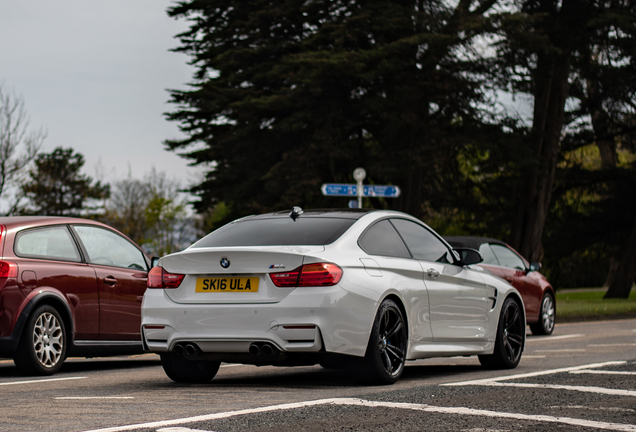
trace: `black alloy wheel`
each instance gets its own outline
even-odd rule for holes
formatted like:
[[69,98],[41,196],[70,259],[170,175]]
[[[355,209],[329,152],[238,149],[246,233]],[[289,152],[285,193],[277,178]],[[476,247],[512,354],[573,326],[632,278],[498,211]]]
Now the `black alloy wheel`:
[[533,335],[549,335],[553,333],[555,325],[556,310],[554,298],[552,294],[547,291],[542,298],[539,318],[539,322],[529,325]]
[[393,384],[400,378],[405,366],[407,342],[407,334],[405,322],[401,311],[394,301],[387,299],[382,302],[375,319],[365,357],[361,361],[361,366],[357,371],[357,380],[364,383],[373,384]]
[[521,358],[525,343],[525,320],[523,311],[518,302],[511,298],[507,298],[504,302],[501,310],[494,351],[492,355],[480,355],[479,358],[481,364],[485,367],[493,369],[511,369],[517,366]]

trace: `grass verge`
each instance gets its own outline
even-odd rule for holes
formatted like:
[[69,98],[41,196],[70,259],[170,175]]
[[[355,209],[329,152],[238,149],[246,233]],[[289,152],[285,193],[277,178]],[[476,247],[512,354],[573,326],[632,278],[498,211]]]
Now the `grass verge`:
[[610,299],[604,300],[605,289],[596,288],[595,289],[575,290],[561,290],[556,293],[557,319],[557,323],[568,322],[619,319],[632,318],[636,318],[636,289],[633,288],[628,299]]

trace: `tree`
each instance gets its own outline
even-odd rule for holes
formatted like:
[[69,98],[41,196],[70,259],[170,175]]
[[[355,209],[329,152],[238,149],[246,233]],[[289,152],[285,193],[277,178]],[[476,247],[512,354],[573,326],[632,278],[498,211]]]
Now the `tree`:
[[162,256],[185,248],[198,239],[203,233],[197,228],[198,220],[189,214],[187,198],[181,190],[179,182],[168,178],[165,173],[160,173],[153,169],[142,179],[133,179],[130,175],[126,178],[115,182],[111,185],[111,194],[106,206],[106,212],[99,218],[124,233],[148,252],[154,255]]
[[[633,64],[636,3],[624,0],[610,1],[563,0],[521,0],[512,2],[513,10],[493,16],[493,23],[500,32],[495,63],[507,90],[531,95],[534,107],[531,129],[525,138],[525,161],[517,165],[519,175],[512,177],[509,196],[515,196],[516,218],[508,236],[509,242],[527,257],[536,261],[544,255],[545,225],[549,224],[550,260],[558,261],[555,255],[561,254],[561,259],[569,253],[588,250],[606,250],[616,226],[630,231],[631,219],[627,222],[608,212],[615,205],[607,205],[626,189],[615,186],[623,168],[617,166],[617,144],[623,142],[630,128],[626,121],[634,110]],[[598,146],[599,164],[585,167],[579,163],[571,163],[576,152],[587,152],[586,147]]]
[[115,182],[110,185],[110,194],[104,214],[100,219],[119,230],[130,238],[136,243],[140,245],[147,241],[147,226],[145,214],[150,194],[149,186],[146,181],[132,178],[129,173],[127,178],[122,179]]
[[156,255],[160,256],[179,251],[187,247],[199,238],[200,234],[196,228],[195,220],[187,212],[187,202],[180,190],[179,182],[168,179],[165,173],[158,173],[153,169],[147,177],[148,199],[144,214],[147,228],[147,236],[146,247]]
[[178,36],[182,44],[177,50],[188,54],[198,69],[190,91],[172,90],[172,102],[179,106],[167,119],[178,122],[188,138],[166,141],[167,147],[199,165],[208,166],[207,177],[192,189],[201,199],[195,204],[200,212],[224,202],[229,218],[297,205],[308,206],[334,206],[334,200],[320,196],[320,185],[325,182],[349,182],[354,167],[365,166],[371,183],[399,184],[403,196],[389,203],[373,202],[379,206],[390,206],[423,217],[427,202],[441,203],[448,198],[447,189],[455,187],[456,151],[469,143],[480,142],[493,125],[486,125],[478,105],[485,102],[478,73],[485,72],[472,51],[472,39],[484,29],[484,13],[491,8],[495,0],[444,2],[368,0],[364,1],[314,1],[288,0],[243,2],[239,1],[183,1],[168,10],[170,16],[190,19],[191,29]]
[[32,162],[39,152],[46,134],[43,130],[31,130],[22,98],[7,93],[0,82],[0,199],[10,199],[9,208],[6,212],[7,216],[15,213],[18,209],[22,198],[20,186],[25,177],[26,169]]
[[[525,256],[536,261],[543,256],[542,239],[543,231],[553,198],[558,164],[562,151],[565,128],[574,118],[566,109],[567,99],[578,96],[572,90],[572,82],[578,78],[589,76],[590,56],[601,40],[607,42],[607,49],[616,49],[628,41],[623,38],[611,39],[614,32],[633,32],[634,3],[627,1],[547,0],[519,0],[512,3],[518,9],[511,13],[500,14],[496,19],[503,39],[498,46],[498,62],[511,90],[532,95],[534,106],[532,128],[526,139],[530,157],[527,164],[521,166],[522,193],[518,194],[516,216],[509,242]],[[593,94],[593,85],[588,87],[588,95],[591,101]],[[593,123],[597,123],[598,115],[598,111],[592,117]]]
[[66,149],[59,147],[50,153],[44,153],[37,156],[34,169],[29,171],[30,180],[22,186],[22,190],[30,202],[30,206],[23,212],[29,214],[67,216],[79,216],[83,214],[94,212],[96,208],[86,206],[92,200],[102,200],[108,197],[109,191],[108,185],[102,185],[99,181],[95,182],[90,177],[80,173],[84,160],[83,156],[70,148]]

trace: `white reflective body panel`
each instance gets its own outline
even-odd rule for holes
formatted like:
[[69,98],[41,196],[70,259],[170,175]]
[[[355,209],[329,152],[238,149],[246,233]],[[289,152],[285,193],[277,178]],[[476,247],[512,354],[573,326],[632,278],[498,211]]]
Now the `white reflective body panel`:
[[[364,214],[335,242],[327,246],[288,247],[192,248],[160,259],[158,264],[170,272],[187,274],[179,289],[147,289],[142,306],[142,326],[153,326],[143,330],[144,343],[152,352],[170,352],[178,342],[189,341],[196,342],[204,352],[246,352],[250,342],[271,342],[282,351],[297,352],[325,352],[364,356],[378,307],[385,298],[392,297],[404,308],[409,337],[407,359],[492,353],[501,307],[506,297],[519,294],[510,284],[487,273],[451,264],[431,263],[408,258],[396,258],[368,255],[358,246],[358,239],[368,226],[379,219],[396,216],[408,218],[405,214],[388,211],[378,211]],[[341,282],[332,287],[278,288],[271,281],[269,274],[294,269],[301,265],[319,262],[335,263],[343,269]],[[197,276],[231,274],[259,277],[259,293],[195,293],[194,284]],[[428,276],[429,268],[436,268],[440,275],[435,281]],[[224,270],[220,265],[221,258],[229,258],[230,266]]]

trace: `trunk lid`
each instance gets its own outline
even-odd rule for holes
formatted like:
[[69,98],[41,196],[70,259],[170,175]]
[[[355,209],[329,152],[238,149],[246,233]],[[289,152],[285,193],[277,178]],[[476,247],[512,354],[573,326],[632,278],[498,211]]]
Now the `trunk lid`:
[[[184,304],[243,304],[278,303],[295,289],[276,287],[272,282],[268,274],[295,270],[302,265],[306,254],[316,254],[324,251],[324,246],[265,246],[263,247],[194,248],[161,258],[158,264],[171,273],[185,274],[185,277],[178,289],[166,289],[165,294],[174,302]],[[255,281],[258,285],[255,291]]]

